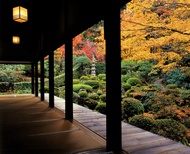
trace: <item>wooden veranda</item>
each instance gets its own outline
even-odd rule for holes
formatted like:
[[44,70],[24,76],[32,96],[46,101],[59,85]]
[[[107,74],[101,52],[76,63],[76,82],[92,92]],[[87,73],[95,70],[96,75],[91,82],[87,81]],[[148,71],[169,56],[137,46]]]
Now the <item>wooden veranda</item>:
[[[74,120],[69,120],[65,119],[65,100],[61,98],[54,96],[55,102],[55,108],[49,108],[49,94],[45,94],[45,101],[41,101],[40,98],[36,97],[32,94],[26,94],[22,95],[4,95],[0,96],[0,137],[1,141],[0,146],[0,154],[24,153],[31,154],[33,153],[38,154],[44,153],[51,154],[61,154],[59,153],[68,154],[102,154],[114,154],[114,151],[106,151],[106,115],[96,112],[76,104],[73,104]],[[126,154],[190,154],[190,147],[184,145],[167,138],[157,135],[126,123],[122,122],[122,149],[121,153]]]

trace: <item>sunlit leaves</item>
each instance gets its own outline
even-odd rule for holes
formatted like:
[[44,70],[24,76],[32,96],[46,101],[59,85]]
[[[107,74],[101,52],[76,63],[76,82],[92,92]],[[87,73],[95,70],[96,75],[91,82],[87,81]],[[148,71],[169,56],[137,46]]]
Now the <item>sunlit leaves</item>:
[[184,56],[189,54],[190,50],[190,1],[184,0],[177,1],[173,0],[133,0],[127,4],[126,9],[121,12],[121,31],[122,59],[127,61],[132,60],[149,60],[154,59],[159,63],[155,66],[156,70],[158,67],[164,72],[176,66],[178,61]]

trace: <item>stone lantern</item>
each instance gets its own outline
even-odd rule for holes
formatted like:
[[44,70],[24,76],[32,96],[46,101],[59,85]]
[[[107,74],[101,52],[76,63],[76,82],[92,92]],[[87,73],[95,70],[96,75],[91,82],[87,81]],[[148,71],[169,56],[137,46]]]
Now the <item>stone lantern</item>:
[[94,53],[92,56],[91,72],[91,74],[92,76],[96,76],[96,72],[95,63]]

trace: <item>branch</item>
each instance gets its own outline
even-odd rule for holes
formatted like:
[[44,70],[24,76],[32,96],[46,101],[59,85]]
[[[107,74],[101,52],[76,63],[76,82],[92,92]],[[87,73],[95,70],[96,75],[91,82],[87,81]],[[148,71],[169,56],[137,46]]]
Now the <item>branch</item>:
[[[162,29],[165,30],[170,30],[170,31],[179,33],[185,35],[190,35],[190,33],[183,32],[176,29],[169,28],[161,26],[162,27],[152,26],[148,25],[139,23],[137,22],[124,20],[123,21],[135,24],[140,25],[146,27],[146,28],[150,28],[154,30]],[[140,28],[142,29],[130,30],[120,30],[123,31],[134,31],[141,30],[145,30],[145,28],[144,29]]]

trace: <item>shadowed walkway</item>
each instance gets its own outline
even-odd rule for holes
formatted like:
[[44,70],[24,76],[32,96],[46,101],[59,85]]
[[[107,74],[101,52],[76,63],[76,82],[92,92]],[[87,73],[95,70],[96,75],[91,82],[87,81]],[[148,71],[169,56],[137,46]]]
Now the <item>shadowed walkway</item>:
[[[122,122],[122,149],[127,152],[131,154],[190,154],[190,147],[184,145],[180,143],[176,142],[172,140],[144,130],[140,128],[131,125],[127,123]],[[105,115],[91,110],[76,104],[73,104],[73,109],[74,119],[76,120],[83,125],[106,139],[106,117]],[[65,100],[55,96],[54,98],[55,100],[55,107],[59,109],[64,112],[65,112]],[[49,98],[49,94],[46,94],[45,98],[48,103]]]
[[[64,119],[65,104],[64,99],[55,96],[55,108],[48,108],[48,93],[45,96],[46,101],[40,101],[39,97],[34,97],[34,95],[12,95],[0,96],[0,154],[111,154],[114,152],[106,152],[106,116],[100,113],[88,109],[76,104],[73,104],[74,121],[71,121]],[[169,139],[160,136],[128,124],[122,122],[122,145],[123,153],[138,154],[190,154],[190,147],[184,145]]]
[[31,95],[8,95],[4,96],[0,96],[0,154],[72,154],[92,150],[96,153],[105,153],[105,140],[92,132],[86,129],[78,123],[73,121],[69,121],[64,119],[64,114],[59,111],[55,109],[49,108],[47,103],[40,101],[40,99]]

